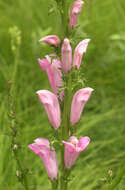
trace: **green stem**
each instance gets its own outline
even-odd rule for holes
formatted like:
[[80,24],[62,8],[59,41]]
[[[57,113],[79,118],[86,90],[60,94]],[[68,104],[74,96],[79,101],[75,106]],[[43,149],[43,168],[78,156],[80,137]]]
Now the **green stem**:
[[63,119],[62,124],[63,122],[62,129],[62,140],[67,140],[69,136],[68,131],[69,133],[68,126],[68,115],[69,115],[68,111],[67,107],[68,109],[68,94],[69,96],[67,88],[64,93],[65,95],[64,100],[63,115]]
[[[67,108],[66,103],[67,105],[66,101],[67,97],[68,93],[67,95],[67,89],[65,92],[64,104],[63,113],[63,118],[62,123],[63,121],[62,130],[62,140],[67,140],[68,138],[68,134],[67,119]],[[65,171],[64,156],[64,145],[62,145],[61,152],[61,173],[60,186],[60,190],[67,190],[67,184],[65,180]]]
[[12,81],[12,85],[10,91],[10,102],[11,100],[10,109],[11,123],[11,127],[13,131],[12,142],[14,156],[17,164],[18,169],[21,173],[21,182],[25,189],[25,190],[29,190],[27,181],[26,174],[21,164],[21,162],[19,158],[18,151],[19,150],[14,150],[15,140],[17,133],[15,133],[16,125],[16,123],[14,113],[14,105],[16,101],[16,82],[18,69],[19,55],[19,50],[18,48],[20,47],[17,47],[17,49],[14,55],[15,55],[15,60],[13,72]]
[[26,176],[23,170],[22,166],[18,157],[18,155],[16,151],[14,151],[13,150],[14,154],[18,167],[19,171],[21,171],[21,173],[23,176],[22,175],[23,179],[22,183],[25,189],[25,190],[29,190]]
[[[66,85],[67,87],[64,93],[65,94],[64,99],[63,113],[62,122],[62,140],[63,140],[67,141],[69,138],[69,125],[70,121],[69,120],[71,99],[71,87],[70,89],[71,83],[71,77],[69,72],[68,76],[69,75],[67,79],[66,77]],[[62,145],[61,152],[61,173],[60,186],[60,190],[67,190],[68,188],[68,178],[67,180],[69,173],[69,171],[65,168],[64,157],[64,145]]]
[[69,34],[68,29],[69,31],[68,20],[68,2],[65,0],[60,0],[62,1],[57,1],[59,12],[60,10],[61,22],[62,27],[59,28],[61,28],[61,32],[62,38],[63,39],[66,37],[68,37],[68,32]]
[[[65,76],[66,88],[64,94],[63,110],[62,117],[62,127],[61,136],[61,140],[63,140],[67,141],[69,138],[69,126],[70,120],[69,122],[70,106],[70,99],[71,95],[70,89],[69,87],[71,82],[70,77],[67,77],[67,75]],[[69,30],[68,13],[69,5],[68,7],[69,2],[66,0],[59,0],[61,1],[57,1],[58,7],[60,12],[61,20],[61,32],[62,36],[61,39],[63,40],[64,38],[69,36]],[[60,190],[67,190],[68,188],[68,180],[67,180],[69,173],[65,167],[64,158],[64,145],[62,145],[61,148],[61,168],[60,185]]]
[[16,90],[16,81],[17,77],[18,65],[18,59],[19,61],[18,56],[19,58],[18,49],[15,55],[15,60],[13,73],[12,80],[12,85],[10,91],[10,95],[14,96],[13,97],[13,102],[15,100]]
[[52,186],[52,190],[57,190],[58,188],[58,181],[56,180],[52,180],[54,181],[51,181]]

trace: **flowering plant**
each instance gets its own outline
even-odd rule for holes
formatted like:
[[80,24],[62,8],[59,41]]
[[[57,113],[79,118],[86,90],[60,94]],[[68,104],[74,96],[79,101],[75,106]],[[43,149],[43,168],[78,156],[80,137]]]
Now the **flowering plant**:
[[[38,59],[40,66],[41,70],[46,71],[53,92],[46,90],[38,90],[37,93],[41,103],[45,110],[51,125],[55,131],[55,138],[60,148],[59,149],[61,153],[61,167],[58,166],[59,162],[57,157],[56,150],[49,140],[41,137],[37,138],[33,143],[28,146],[33,152],[39,156],[43,163],[45,167],[52,184],[52,189],[55,190],[59,187],[62,190],[68,190],[68,177],[72,168],[76,161],[80,153],[84,151],[90,142],[90,137],[84,136],[79,139],[76,137],[75,132],[76,125],[79,121],[81,117],[85,105],[89,99],[93,90],[92,88],[81,85],[81,88],[76,90],[76,86],[79,81],[78,80],[77,76],[79,72],[81,63],[82,63],[82,58],[87,49],[88,44],[91,39],[86,39],[79,42],[74,51],[73,59],[72,56],[72,51],[70,39],[70,35],[77,25],[79,15],[82,9],[83,1],[81,0],[76,0],[71,7],[69,17],[68,14],[68,5],[66,1],[62,0],[61,3],[57,0],[56,1],[59,8],[62,21],[62,25],[64,26],[64,30],[61,38],[55,35],[49,35],[42,38],[39,42],[45,43],[55,48],[56,54],[45,55],[45,59]],[[66,18],[69,18],[68,25]]]

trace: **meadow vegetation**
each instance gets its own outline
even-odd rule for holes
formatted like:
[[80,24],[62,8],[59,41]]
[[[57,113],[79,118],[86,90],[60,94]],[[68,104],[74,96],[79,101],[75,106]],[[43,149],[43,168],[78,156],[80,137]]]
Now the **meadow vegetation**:
[[[44,110],[40,103],[35,91],[42,89],[51,89],[45,73],[41,71],[37,59],[42,58],[49,52],[52,53],[53,49],[46,45],[38,43],[38,40],[46,35],[53,34],[60,36],[60,24],[56,13],[53,9],[53,4],[54,0],[20,0],[0,0],[0,101],[0,190],[22,190],[24,189],[20,182],[19,168],[17,167],[12,145],[13,139],[13,132],[11,128],[14,120],[14,124],[17,129],[16,140],[13,142],[18,144],[18,154],[22,165],[28,179],[30,190],[50,190],[50,185],[47,180],[47,175],[40,159],[33,154],[28,148],[27,145],[33,142],[34,138],[41,137],[52,138],[52,130]],[[91,142],[87,149],[80,156],[74,168],[71,176],[70,189],[81,190],[110,190],[110,184],[114,183],[114,190],[125,190],[125,127],[125,62],[125,0],[107,0],[103,1],[97,0],[85,0],[85,2],[79,22],[81,29],[76,33],[79,41],[85,38],[91,39],[85,56],[81,65],[86,81],[86,85],[93,88],[94,92],[86,106],[79,124],[83,127],[77,126],[77,133],[79,137],[87,135],[91,138]],[[20,31],[21,41],[17,57],[12,50],[12,36],[9,31],[15,31],[15,27]],[[15,92],[14,97],[10,97],[10,90],[15,69],[15,63],[17,63],[17,74],[15,80]],[[10,105],[14,98],[14,104],[10,109]],[[73,41],[73,48],[78,42]],[[12,118],[11,111],[13,110],[14,119]]]

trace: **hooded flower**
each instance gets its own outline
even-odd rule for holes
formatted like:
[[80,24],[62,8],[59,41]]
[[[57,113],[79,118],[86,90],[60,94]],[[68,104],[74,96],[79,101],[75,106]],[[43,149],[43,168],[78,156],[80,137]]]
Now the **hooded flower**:
[[73,64],[73,66],[75,66],[79,69],[81,62],[83,54],[86,52],[87,47],[90,40],[91,39],[86,39],[82,41],[76,46],[74,53]]
[[65,38],[62,46],[61,53],[62,67],[62,69],[66,74],[69,70],[70,72],[72,61],[72,48],[71,48],[69,39]]
[[56,95],[47,90],[40,90],[38,91],[37,92],[37,93],[39,97],[40,101],[43,105],[45,109],[51,124],[55,129],[59,129],[57,128],[59,127],[61,122],[60,113],[60,109],[57,97],[56,96]]
[[90,141],[89,137],[85,137],[87,136],[81,138],[78,140],[75,136],[71,136],[68,142],[64,141],[61,141],[64,143],[65,147],[64,157],[65,165],[66,168],[71,168],[73,164],[74,166],[75,162],[77,159],[80,153],[80,152],[84,151],[84,150],[88,145]]
[[58,88],[58,87],[62,86],[62,79],[61,66],[61,62],[59,60],[55,59],[51,60],[52,55],[53,57],[57,55],[51,54],[50,56],[46,56],[46,59],[38,59],[38,61],[42,70],[47,72],[48,77],[51,87],[52,88],[54,93],[57,94]]
[[70,28],[75,27],[76,27],[78,21],[78,17],[81,12],[82,8],[84,2],[82,0],[78,0],[74,2],[71,8],[70,13]]
[[50,177],[51,180],[56,179],[57,179],[58,167],[57,158],[56,153],[53,147],[52,146],[50,150],[50,144],[48,140],[43,138],[37,138],[34,142],[33,144],[28,145],[28,146],[33,152],[39,156],[41,160],[42,160],[47,172],[49,177]]
[[90,40],[91,39],[86,39],[80,42],[76,47],[74,52],[73,63],[72,62],[72,49],[70,45],[69,39],[65,38],[62,46],[61,53],[61,61],[62,63],[60,64],[64,73],[67,73],[69,70],[70,72],[71,66],[76,67],[77,67],[78,70],[80,67],[80,66],[82,59],[83,54],[86,52],[87,47]]
[[80,119],[80,117],[82,113],[84,107],[86,103],[89,99],[93,90],[94,89],[87,87],[89,88],[84,88],[77,91],[73,97],[73,98],[71,106],[70,119],[70,123],[71,121],[72,125],[76,124]]
[[55,35],[50,35],[46,36],[38,41],[42,42],[47,43],[47,44],[52,45],[56,47],[58,47],[60,43],[60,39]]

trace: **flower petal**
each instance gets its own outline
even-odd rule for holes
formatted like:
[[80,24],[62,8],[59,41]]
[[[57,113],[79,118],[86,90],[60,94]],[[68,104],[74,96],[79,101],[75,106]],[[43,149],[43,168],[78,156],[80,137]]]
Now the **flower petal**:
[[86,103],[90,97],[93,90],[92,88],[84,88],[79,90],[78,90],[73,97],[72,103],[71,107],[70,120],[72,124],[73,125],[77,123],[80,119],[80,117],[82,113],[84,107]]
[[50,144],[48,140],[43,138],[38,138],[34,141],[36,142],[27,146],[31,149],[32,149],[32,150],[35,154],[39,155],[39,156],[43,162],[49,177],[52,179],[50,180],[57,179],[58,169],[58,165],[56,153],[53,147],[52,147],[50,151],[50,147],[49,144]]
[[47,90],[40,90],[38,91],[37,92],[37,93],[39,97],[40,101],[43,105],[45,109],[47,114],[50,121],[50,122],[55,129],[59,129],[57,128],[59,127],[61,122],[60,113],[60,109],[57,97],[56,96],[56,95]]
[[82,59],[83,54],[85,53],[89,42],[90,42],[90,39],[86,39],[82,41],[76,46],[74,53],[73,64],[73,66],[75,66],[79,69]]
[[70,23],[70,28],[75,27],[76,27],[78,21],[78,17],[81,12],[82,8],[82,7],[84,3],[82,0],[78,0],[74,2],[70,10],[70,20],[69,18],[70,22],[69,25]]
[[47,35],[49,36],[45,36],[45,37],[40,39],[39,41],[41,42],[48,43],[46,44],[52,45],[58,47],[60,43],[60,39],[55,35]]

